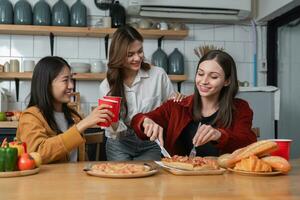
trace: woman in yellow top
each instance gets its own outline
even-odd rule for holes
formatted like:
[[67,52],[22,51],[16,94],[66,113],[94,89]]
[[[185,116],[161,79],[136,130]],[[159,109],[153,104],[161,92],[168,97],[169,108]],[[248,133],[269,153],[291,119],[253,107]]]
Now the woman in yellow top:
[[43,163],[63,162],[70,161],[76,161],[84,155],[78,155],[78,148],[84,149],[84,139],[82,134],[86,129],[95,125],[100,122],[111,121],[113,114],[107,110],[108,105],[102,105],[92,111],[86,118],[82,119],[76,111],[68,107],[66,103],[70,102],[71,94],[74,88],[70,66],[65,60],[59,57],[51,57],[50,56],[41,59],[37,64],[34,70],[32,78],[30,100],[27,109],[21,114],[17,131],[17,138],[23,142],[27,142],[28,152],[39,152],[42,158]]

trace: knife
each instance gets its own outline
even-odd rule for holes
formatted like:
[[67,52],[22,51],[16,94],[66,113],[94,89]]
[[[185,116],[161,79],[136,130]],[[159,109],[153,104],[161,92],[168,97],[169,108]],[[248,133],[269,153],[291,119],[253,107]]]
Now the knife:
[[166,149],[162,146],[161,145],[159,140],[157,139],[155,139],[155,141],[159,146],[161,149],[161,153],[162,153],[164,157],[171,158],[170,154],[168,153]]

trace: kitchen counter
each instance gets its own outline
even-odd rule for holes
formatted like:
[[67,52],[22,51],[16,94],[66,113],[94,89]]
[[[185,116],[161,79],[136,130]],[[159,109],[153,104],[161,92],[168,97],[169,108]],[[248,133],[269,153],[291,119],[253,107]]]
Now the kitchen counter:
[[0,178],[0,189],[1,199],[18,200],[16,199],[44,200],[48,200],[58,199],[62,200],[103,199],[229,199],[233,200],[248,199],[300,199],[300,159],[292,161],[293,170],[287,175],[264,177],[243,176],[231,173],[227,173],[223,175],[201,176],[175,176],[163,170],[151,177],[128,179],[115,179],[94,177],[86,175],[82,170],[87,163],[75,163],[43,165],[39,174],[25,177],[7,178]]

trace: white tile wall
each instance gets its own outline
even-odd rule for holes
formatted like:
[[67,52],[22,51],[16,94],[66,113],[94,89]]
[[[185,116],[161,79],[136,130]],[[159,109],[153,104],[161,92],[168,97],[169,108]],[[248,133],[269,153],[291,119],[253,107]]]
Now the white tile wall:
[[12,35],[11,38],[11,56],[14,57],[33,57],[33,36],[28,36]]
[[[239,80],[252,82],[253,57],[252,32],[252,27],[249,25],[198,24],[186,24],[189,31],[188,37],[183,40],[163,40],[162,47],[165,52],[169,55],[176,47],[184,54],[185,62],[185,72],[188,76],[188,81],[182,84],[182,92],[186,94],[193,94],[194,86],[193,80],[199,58],[194,53],[194,48],[206,44],[212,44],[216,46],[225,48],[226,51],[231,54],[237,63]],[[45,56],[50,55],[50,41],[48,36],[29,36],[7,35],[0,35],[0,65],[13,58],[19,59],[22,68],[22,61],[25,59],[32,59],[36,61]],[[104,42],[104,38],[64,37],[55,37],[54,47],[54,55],[63,57],[69,62],[89,62],[95,59],[106,60]],[[94,81],[77,81],[76,89],[81,93],[82,109],[84,113],[87,113],[92,105],[97,105],[98,91],[100,82]],[[20,81],[20,87],[19,102],[16,102],[14,81],[1,81],[0,86],[10,91],[11,96],[9,102],[10,109],[24,109],[26,105],[25,97],[30,93],[30,81]],[[257,26],[258,43],[257,47],[258,51],[257,55],[259,59],[258,67],[265,59],[266,55],[265,51],[266,45],[266,27]],[[88,8],[90,24],[94,25],[103,16],[108,15],[108,11],[101,11],[94,6],[94,1],[83,1]],[[153,53],[157,48],[157,40],[149,39],[145,39],[144,44],[145,58],[150,61]],[[260,72],[259,77],[260,85],[265,85],[265,72]],[[66,0],[65,2],[70,6],[76,1],[74,0]],[[51,6],[58,0],[46,0]],[[128,5],[128,0],[120,0],[121,4]],[[39,0],[29,0],[33,6]],[[18,0],[11,0],[14,3]]]
[[11,40],[9,35],[0,35],[0,56],[10,56],[10,52],[11,46],[10,44]]
[[50,38],[47,36],[34,36],[34,53],[34,57],[38,57],[40,58],[51,55],[50,44]]
[[85,58],[100,59],[101,56],[100,51],[101,53],[100,43],[100,39],[102,38],[79,38],[78,57],[81,58]]

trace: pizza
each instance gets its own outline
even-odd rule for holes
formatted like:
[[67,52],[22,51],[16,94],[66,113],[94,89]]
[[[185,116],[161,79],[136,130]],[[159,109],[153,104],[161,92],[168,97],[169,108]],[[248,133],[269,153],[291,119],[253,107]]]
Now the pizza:
[[214,159],[199,157],[195,157],[191,158],[187,156],[181,156],[175,155],[170,158],[164,158],[162,159],[162,163],[166,166],[179,169],[188,170],[196,170],[194,171],[201,170],[217,170],[220,168],[219,167],[216,160]]
[[150,171],[150,167],[140,164],[121,163],[102,163],[98,164],[94,164],[91,168],[91,170],[96,171],[102,173],[108,174],[112,174],[125,175],[142,173]]

